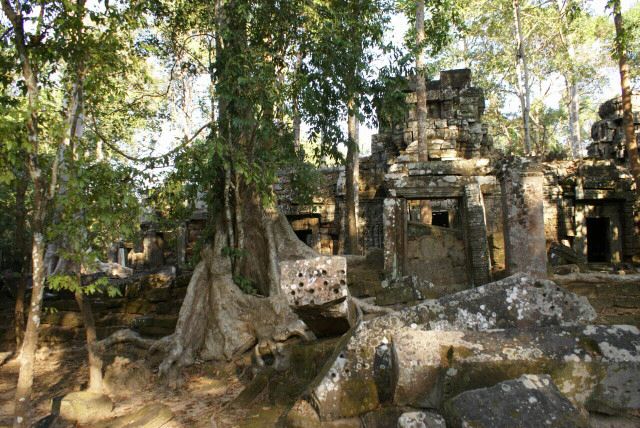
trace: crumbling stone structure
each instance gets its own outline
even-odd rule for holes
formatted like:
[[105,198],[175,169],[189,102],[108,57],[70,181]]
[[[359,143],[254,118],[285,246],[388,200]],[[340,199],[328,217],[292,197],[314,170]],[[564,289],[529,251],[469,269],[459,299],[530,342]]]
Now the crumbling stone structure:
[[[599,108],[598,113],[601,119],[592,125],[591,134],[593,142],[588,148],[588,158],[605,159],[610,159],[622,161],[626,158],[626,150],[624,140],[624,131],[622,127],[623,118],[622,103],[621,97],[617,97],[603,103]],[[640,142],[640,93],[632,93],[632,101],[634,122],[636,133],[636,137]]]
[[[630,261],[639,253],[636,199],[632,179],[625,165],[620,101],[616,99],[604,103],[599,112],[602,120],[593,125],[594,143],[588,148],[589,158],[579,161],[503,160],[493,151],[491,137],[482,119],[484,108],[483,91],[472,86],[470,69],[442,71],[439,80],[427,81],[428,95],[427,143],[422,148],[417,145],[416,96],[412,83],[407,83],[405,116],[391,120],[379,111],[381,125],[378,134],[372,137],[371,155],[360,159],[359,226],[362,253],[375,248],[383,250],[385,276],[391,280],[414,276],[446,288],[451,292],[483,284],[507,274],[523,271],[539,277],[547,276],[547,255],[555,249],[590,263],[617,263]],[[341,254],[344,231],[344,168],[323,169],[325,182],[321,192],[311,205],[303,207],[294,204],[285,175],[276,189],[281,209],[285,212],[299,237],[323,254]],[[640,133],[640,117],[635,113],[638,129]],[[551,257],[552,265],[564,261]],[[640,94],[633,98],[640,107]]]

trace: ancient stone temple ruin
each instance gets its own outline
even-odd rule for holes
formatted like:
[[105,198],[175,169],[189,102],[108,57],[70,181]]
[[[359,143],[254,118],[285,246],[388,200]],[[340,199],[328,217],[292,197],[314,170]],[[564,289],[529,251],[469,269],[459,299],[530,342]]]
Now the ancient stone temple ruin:
[[[442,71],[439,80],[428,81],[427,145],[419,148],[417,141],[416,96],[411,83],[405,89],[407,107],[404,119],[383,125],[372,139],[371,154],[360,160],[359,218],[360,243],[363,254],[377,248],[383,251],[385,277],[390,279],[412,276],[448,287],[452,291],[486,283],[493,278],[521,271],[538,276],[547,275],[547,263],[586,262],[619,263],[632,260],[638,253],[635,199],[631,178],[624,164],[625,156],[622,141],[620,101],[612,99],[600,108],[601,121],[593,124],[593,141],[584,160],[544,162],[538,159],[500,159],[493,149],[490,134],[482,119],[484,108],[483,90],[473,86],[470,69]],[[296,205],[288,192],[288,177],[284,174],[277,190],[281,209],[285,212],[298,236],[309,245],[325,255],[342,253],[345,188],[344,168],[324,168],[324,185],[312,205]]]

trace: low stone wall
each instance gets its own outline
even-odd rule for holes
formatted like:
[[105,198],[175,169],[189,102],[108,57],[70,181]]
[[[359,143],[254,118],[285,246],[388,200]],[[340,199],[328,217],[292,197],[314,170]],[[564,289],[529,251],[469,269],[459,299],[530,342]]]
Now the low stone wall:
[[[164,273],[146,274],[138,274],[134,277],[124,280],[114,280],[120,289],[121,296],[111,298],[105,295],[90,296],[91,304],[95,319],[98,338],[103,338],[120,329],[130,328],[147,337],[161,337],[173,333],[182,301],[186,293],[191,272],[175,276]],[[76,339],[84,341],[84,332],[81,314],[72,294],[65,291],[56,295],[46,294],[44,302],[40,338],[42,344],[60,343]],[[13,341],[12,318],[13,305],[9,305],[1,311],[3,312],[0,330],[0,342],[9,343]]]
[[566,275],[556,275],[552,278],[554,282],[568,290],[580,295],[587,297],[597,313],[596,322],[602,324],[628,324],[640,327],[640,275],[617,275],[593,273],[574,273]]

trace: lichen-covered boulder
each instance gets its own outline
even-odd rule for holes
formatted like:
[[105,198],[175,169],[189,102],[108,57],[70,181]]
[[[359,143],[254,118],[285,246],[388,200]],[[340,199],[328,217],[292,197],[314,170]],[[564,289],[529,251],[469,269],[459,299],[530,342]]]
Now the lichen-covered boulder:
[[397,428],[446,428],[445,420],[442,416],[433,412],[421,411],[404,412],[398,419],[397,424]]
[[478,428],[540,428],[544,427],[557,428],[579,428],[588,426],[585,415],[578,410],[567,398],[563,396],[547,375],[524,375],[517,379],[502,382],[491,387],[472,390],[464,392],[448,401],[445,406],[445,411],[449,428],[459,428],[471,426]]
[[453,329],[469,329],[480,330],[498,328],[523,328],[562,325],[566,326],[584,324],[595,320],[597,314],[586,298],[563,289],[551,281],[538,279],[525,274],[519,273],[504,279],[478,287],[443,297],[435,301],[427,301],[405,311],[414,314],[413,324],[427,324],[430,329],[448,330]]
[[[454,349],[460,336],[473,335],[473,331],[493,330],[502,328],[510,330],[477,336],[481,346],[488,346],[498,354],[492,356],[490,350],[477,357],[489,361],[513,360],[517,376],[524,373],[517,365],[542,352],[532,350],[533,354],[511,359],[507,358],[512,338],[528,349],[532,341],[546,337],[540,330],[519,333],[523,329],[582,325],[595,318],[595,312],[587,300],[564,290],[550,281],[538,280],[524,274],[517,274],[503,280],[434,300],[427,301],[413,307],[361,323],[347,336],[335,359],[323,369],[312,388],[311,399],[323,420],[349,417],[365,413],[377,408],[381,404],[392,403],[396,405],[439,406],[442,400],[440,393],[443,379],[442,367],[446,366],[448,351]],[[563,329],[557,329],[550,337],[565,344],[564,352],[574,348],[573,337],[564,337]],[[418,345],[403,341],[403,337],[420,332],[422,343]],[[424,394],[418,399],[409,398],[413,387],[418,388],[415,394]],[[553,353],[545,355],[547,361],[555,361],[558,357]],[[503,378],[491,381],[511,379],[515,376],[505,372]],[[401,369],[404,360],[411,370]],[[477,386],[467,385],[457,393]],[[421,357],[417,362],[412,356],[413,352]],[[428,333],[432,329],[446,333]],[[425,363],[428,357],[434,363]],[[412,373],[413,369],[425,373]],[[411,349],[403,348],[407,344]]]
[[383,281],[381,290],[376,295],[376,304],[382,306],[421,301],[429,298],[438,297],[438,293],[433,283],[412,275],[385,281]]
[[312,389],[309,399],[323,421],[360,415],[384,405],[440,408],[444,401],[467,390],[490,386],[500,381],[511,379],[527,373],[545,373],[550,375],[562,393],[578,406],[585,406],[590,410],[611,413],[640,408],[640,332],[633,326],[596,326],[550,327],[522,330],[516,329],[481,331],[441,331],[427,330],[425,325],[399,326],[385,330],[363,332],[364,323],[348,341],[331,366],[327,367]]
[[315,335],[321,337],[341,335],[351,328],[355,322],[356,316],[355,308],[349,298],[349,290],[347,286],[347,266],[345,257],[333,256],[321,256],[315,258],[280,262],[280,282],[283,295],[287,297],[289,305]]

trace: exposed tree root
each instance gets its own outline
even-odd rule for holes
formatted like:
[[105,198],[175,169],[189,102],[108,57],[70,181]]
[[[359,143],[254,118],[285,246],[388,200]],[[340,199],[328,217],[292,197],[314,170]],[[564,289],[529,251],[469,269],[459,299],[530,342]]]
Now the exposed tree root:
[[351,299],[358,309],[364,313],[377,314],[388,314],[396,312],[394,309],[390,308],[382,307],[377,305],[371,304],[361,299],[356,298],[351,296]]

